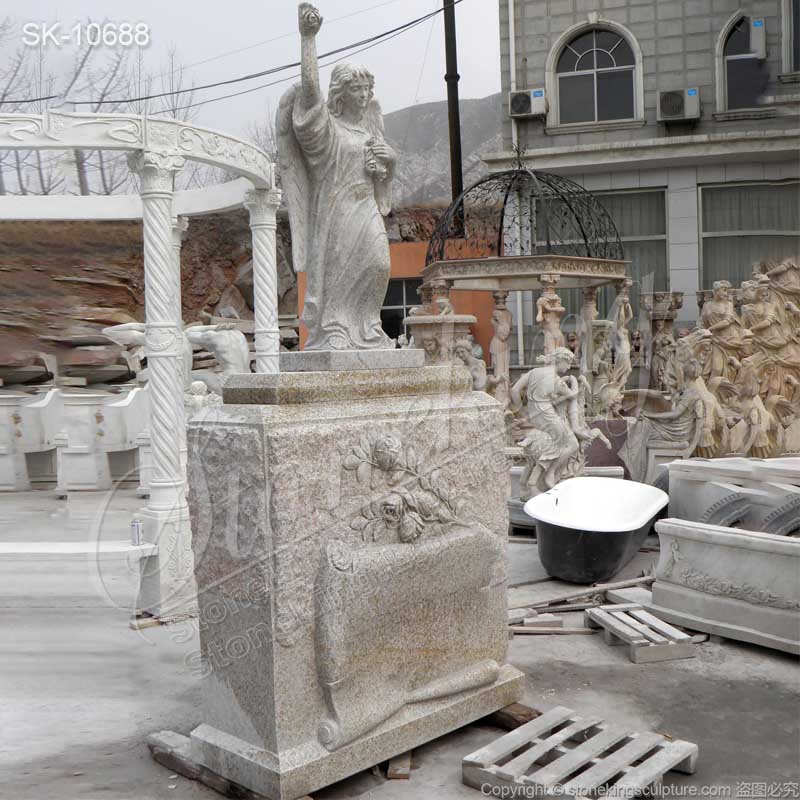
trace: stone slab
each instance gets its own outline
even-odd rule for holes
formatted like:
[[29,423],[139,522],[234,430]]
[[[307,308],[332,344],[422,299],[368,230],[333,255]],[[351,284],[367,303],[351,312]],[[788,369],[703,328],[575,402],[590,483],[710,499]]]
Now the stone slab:
[[297,761],[282,770],[275,755],[206,724],[200,725],[191,734],[193,757],[204,766],[234,782],[275,800],[293,800],[382,762],[484,717],[518,700],[522,694],[525,678],[517,669],[507,665],[502,667],[499,679],[491,686],[453,696],[445,705],[440,701],[410,706],[369,735],[331,753],[321,748],[313,752],[297,752]]
[[422,367],[425,359],[423,349],[340,350],[281,352],[279,362],[281,372],[351,371],[361,370],[392,369]]
[[286,405],[335,402],[443,394],[464,393],[472,390],[472,379],[465,366],[447,366],[381,369],[379,373],[362,369],[319,372],[287,372],[272,374],[253,373],[232,375],[226,379],[223,388],[223,400],[225,404],[257,405]]

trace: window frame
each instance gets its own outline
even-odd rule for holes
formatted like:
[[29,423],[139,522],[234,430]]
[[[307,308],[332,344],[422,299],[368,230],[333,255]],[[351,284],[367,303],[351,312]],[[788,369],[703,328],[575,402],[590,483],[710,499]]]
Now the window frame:
[[[417,298],[410,303],[408,293],[409,292],[408,283],[418,281],[420,286],[425,281],[420,277],[405,277],[401,278],[390,278],[390,282],[397,281],[401,282],[402,286],[402,305],[392,304],[394,305],[382,305],[379,311],[390,310],[402,310],[404,313],[404,318],[408,316],[408,311],[420,304],[417,292],[411,291],[417,294]],[[409,337],[409,326],[402,326],[404,334]]]
[[706,286],[705,267],[705,240],[715,238],[758,237],[800,237],[800,231],[766,230],[748,230],[706,231],[704,224],[704,194],[706,190],[741,188],[751,186],[787,186],[796,185],[800,192],[800,178],[789,178],[777,180],[752,180],[748,181],[718,182],[698,185],[698,217],[699,251],[698,257],[699,267],[699,281],[701,288]]
[[[796,64],[794,50],[796,45],[795,40],[795,14],[794,5],[798,0],[782,0],[782,12],[781,16],[782,34],[782,70],[784,75],[797,75],[800,79],[800,54],[798,54],[798,61]],[[798,14],[800,17],[800,8],[798,8]]]
[[[550,49],[547,58],[545,80],[548,102],[546,128],[548,132],[566,132],[579,129],[596,130],[642,125],[645,121],[644,110],[644,85],[642,52],[638,42],[633,35],[624,25],[597,15],[591,15],[591,19],[572,26],[562,33]],[[558,62],[563,52],[575,38],[584,33],[594,31],[607,31],[621,37],[628,45],[633,53],[634,63],[631,67],[603,68],[579,72],[557,73]],[[606,120],[597,121],[597,108],[596,75],[600,72],[624,71],[629,69],[633,70],[633,117],[624,119]],[[587,122],[561,123],[559,96],[560,74],[569,75],[594,74],[595,92],[595,121]]]
[[728,102],[728,88],[727,65],[729,61],[753,59],[758,62],[762,61],[754,53],[749,53],[726,56],[724,51],[729,38],[733,32],[734,27],[742,20],[750,16],[740,8],[731,16],[723,27],[716,44],[716,103],[717,113],[724,114],[746,113],[755,111],[763,112],[769,107],[761,105],[731,109]]

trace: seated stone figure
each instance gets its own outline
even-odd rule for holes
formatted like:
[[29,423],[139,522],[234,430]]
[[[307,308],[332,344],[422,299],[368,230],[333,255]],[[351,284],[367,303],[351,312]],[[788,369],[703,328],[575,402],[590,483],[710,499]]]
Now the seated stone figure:
[[521,392],[525,391],[528,428],[528,432],[521,444],[528,464],[521,478],[522,500],[553,488],[559,481],[579,475],[585,466],[585,451],[592,439],[601,438],[609,448],[609,443],[599,430],[590,430],[586,424],[583,411],[588,384],[584,377],[565,376],[574,360],[574,354],[566,348],[557,348],[554,352],[539,359],[544,365],[534,369],[522,376],[511,390],[512,403],[518,408],[523,405]]
[[629,470],[632,480],[643,482],[653,478],[653,455],[651,451],[664,449],[676,451],[674,457],[687,457],[692,454],[704,425],[706,414],[702,393],[698,385],[700,379],[700,365],[696,359],[691,359],[683,365],[681,380],[684,388],[677,394],[672,410],[661,412],[642,411],[638,419],[630,419],[626,441],[619,451],[619,455]]

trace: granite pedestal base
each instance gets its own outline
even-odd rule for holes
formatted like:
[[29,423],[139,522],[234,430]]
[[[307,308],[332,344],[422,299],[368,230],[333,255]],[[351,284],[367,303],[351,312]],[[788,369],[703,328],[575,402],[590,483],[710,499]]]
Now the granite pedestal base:
[[500,404],[484,393],[474,391],[466,368],[448,367],[236,376],[226,383],[223,406],[201,412],[189,425],[189,476],[194,554],[200,612],[201,668],[204,674],[202,724],[192,732],[193,757],[207,770],[277,800],[291,800],[428,741],[515,701],[522,691],[523,675],[506,663],[506,566],[508,473],[503,456],[505,432]]
[[203,766],[233,782],[276,800],[294,800],[446,734],[516,701],[521,695],[523,678],[515,668],[505,665],[495,683],[487,687],[439,701],[410,706],[367,736],[332,753],[319,744],[312,743],[280,756],[266,750],[254,748],[250,743],[204,723],[191,732],[192,757]]

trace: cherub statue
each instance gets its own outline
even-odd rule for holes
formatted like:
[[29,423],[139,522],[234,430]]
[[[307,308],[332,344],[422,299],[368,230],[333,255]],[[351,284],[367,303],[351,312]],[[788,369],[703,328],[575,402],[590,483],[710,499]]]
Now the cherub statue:
[[303,319],[309,333],[306,350],[392,348],[392,340],[382,331],[380,313],[390,274],[389,242],[382,216],[389,215],[396,156],[385,140],[382,113],[373,93],[374,77],[366,68],[342,63],[333,67],[327,102],[323,98],[320,84],[316,37],[323,23],[319,11],[309,3],[299,4],[299,28],[301,36],[301,83],[291,88],[280,100],[276,126],[278,153],[283,189],[290,217],[295,270],[308,274]]

